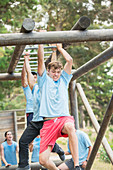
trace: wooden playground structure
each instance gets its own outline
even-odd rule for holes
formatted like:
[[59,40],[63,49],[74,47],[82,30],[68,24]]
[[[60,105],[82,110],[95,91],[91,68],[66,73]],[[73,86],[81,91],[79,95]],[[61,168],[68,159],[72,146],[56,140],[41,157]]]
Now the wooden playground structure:
[[[0,34],[0,46],[11,46],[15,45],[14,54],[13,52],[7,73],[0,73],[0,81],[13,80],[17,80],[21,79],[21,73],[14,73],[14,72],[17,68],[17,71],[19,67],[21,71],[23,65],[18,66],[18,64],[22,59],[22,54],[25,49],[27,49],[26,45],[43,44],[62,43],[64,48],[68,47],[70,43],[78,42],[91,41],[113,41],[113,29],[106,29],[100,30],[102,29],[94,30],[87,30],[90,24],[90,20],[87,16],[82,16],[72,28],[70,31],[63,31],[41,32],[33,32],[34,26],[35,26],[35,22],[33,20],[28,18],[24,20],[20,33],[2,34]],[[91,154],[87,164],[86,170],[90,170],[96,156],[96,155],[101,143],[102,143],[103,146],[112,164],[113,164],[113,152],[104,135],[108,126],[110,120],[112,116],[113,110],[113,94],[106,109],[106,112],[103,120],[101,126],[99,124],[88,101],[82,88],[79,82],[78,84],[76,79],[97,67],[113,57],[113,47],[109,47],[109,48],[102,52],[76,70],[73,70],[72,75],[73,73],[73,77],[69,85],[69,90],[70,104],[71,112],[75,119],[75,125],[77,130],[79,128],[78,113],[77,99],[77,95],[76,90],[79,94],[85,107],[93,125],[95,130],[97,133],[97,137]],[[37,169],[41,169],[40,165],[35,164],[31,164],[31,168]],[[46,64],[50,61],[51,55],[45,59],[45,64]],[[36,65],[33,67],[35,68],[38,66]],[[0,168],[1,169],[6,169],[4,168]],[[32,59],[35,60],[35,58]],[[57,53],[59,56],[58,52]],[[19,63],[22,64],[24,63]]]

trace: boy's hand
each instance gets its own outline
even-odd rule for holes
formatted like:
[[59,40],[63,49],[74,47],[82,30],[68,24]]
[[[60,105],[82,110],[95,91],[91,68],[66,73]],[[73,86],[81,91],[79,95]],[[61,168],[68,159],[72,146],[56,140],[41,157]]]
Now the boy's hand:
[[29,55],[25,55],[24,57],[25,61],[26,59],[29,60],[30,60],[30,59]]
[[62,47],[62,45],[63,44],[60,43],[56,44],[57,48],[57,49],[61,49]]
[[12,165],[7,163],[5,166],[8,167]]

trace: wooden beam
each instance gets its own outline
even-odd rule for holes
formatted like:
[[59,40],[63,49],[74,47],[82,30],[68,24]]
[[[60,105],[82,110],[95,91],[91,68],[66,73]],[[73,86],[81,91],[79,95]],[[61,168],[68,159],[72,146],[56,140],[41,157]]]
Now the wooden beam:
[[[85,107],[92,123],[94,128],[97,133],[99,132],[100,126],[95,116],[95,114],[94,114],[92,109],[87,99],[82,87],[81,87],[80,83],[75,84],[77,85],[77,89],[79,93]],[[112,163],[113,163],[113,152],[108,142],[107,141],[106,137],[104,136],[102,140],[102,144],[108,156]]]
[[0,46],[4,46],[19,45],[36,44],[42,44],[63,43],[65,42],[66,44],[71,43],[79,42],[92,41],[113,41],[113,29],[98,29],[96,30],[79,31],[73,30],[75,31],[60,31],[42,32],[27,33],[16,33],[4,34],[0,34]]
[[11,80],[20,80],[21,78],[21,73],[15,73],[11,74],[7,73],[0,73],[0,81]]
[[[36,163],[32,163],[30,164],[31,170],[48,170],[42,166],[37,162]],[[16,165],[12,165],[12,166],[7,167],[9,168],[4,167],[0,167],[0,170],[6,170],[4,169],[8,170],[6,169],[15,170],[16,170],[17,166]],[[58,166],[62,163],[64,163],[62,161],[58,160],[56,160],[52,161],[54,162],[56,166]]]
[[106,131],[108,125],[113,113],[113,94],[112,96],[107,109],[103,120],[98,134],[96,140],[94,144],[93,149],[90,156],[85,170],[90,170],[95,158],[101,143],[104,135]]
[[[15,47],[14,52],[12,56],[10,64],[8,69],[8,73],[13,73],[14,70],[22,54],[24,50],[26,45],[23,45],[19,44],[19,45]],[[28,18],[24,19],[20,32],[23,33],[28,33],[32,31],[34,29],[35,23],[32,19]]]
[[113,47],[110,47],[104,51],[89,61],[80,67],[75,71],[71,74],[73,74],[72,81],[82,76],[95,68],[108,60],[113,57]]

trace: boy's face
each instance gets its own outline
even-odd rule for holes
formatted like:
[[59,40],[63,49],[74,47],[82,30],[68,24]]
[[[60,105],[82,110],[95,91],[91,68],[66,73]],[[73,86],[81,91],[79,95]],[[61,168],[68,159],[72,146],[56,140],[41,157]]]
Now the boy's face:
[[37,80],[37,75],[33,75],[34,77],[35,83]]
[[55,81],[57,81],[60,77],[61,73],[61,69],[60,68],[56,69],[53,68],[55,67],[51,67],[50,71],[49,69],[48,71],[48,75]]

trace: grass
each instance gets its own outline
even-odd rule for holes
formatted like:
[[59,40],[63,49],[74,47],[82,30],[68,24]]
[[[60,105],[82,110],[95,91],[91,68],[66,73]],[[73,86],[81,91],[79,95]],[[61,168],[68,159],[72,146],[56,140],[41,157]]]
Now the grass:
[[100,161],[100,160],[96,158],[92,167],[91,170],[113,170],[113,165],[110,163],[106,163],[102,161]]

